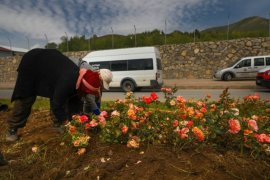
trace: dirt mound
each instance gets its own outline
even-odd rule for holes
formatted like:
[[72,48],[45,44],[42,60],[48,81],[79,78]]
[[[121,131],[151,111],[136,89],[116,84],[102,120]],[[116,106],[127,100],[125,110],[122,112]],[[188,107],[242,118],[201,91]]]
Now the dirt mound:
[[[151,145],[146,144],[138,149],[131,149],[119,144],[106,144],[99,141],[98,136],[93,134],[91,137],[90,143],[85,154],[81,155],[76,154],[76,149],[69,145],[64,136],[60,134],[52,128],[52,122],[48,111],[34,111],[30,117],[26,127],[18,131],[21,136],[19,141],[15,143],[9,143],[5,142],[5,133],[7,127],[5,121],[11,112],[0,112],[0,130],[1,134],[0,139],[1,143],[0,148],[9,164],[5,166],[0,166],[0,179],[101,179],[200,179],[270,179],[270,161],[251,158],[250,154],[241,155],[240,152],[230,151],[218,151],[212,148],[206,147],[196,147],[187,149],[165,145]],[[38,147],[37,153],[33,152],[33,147]]]

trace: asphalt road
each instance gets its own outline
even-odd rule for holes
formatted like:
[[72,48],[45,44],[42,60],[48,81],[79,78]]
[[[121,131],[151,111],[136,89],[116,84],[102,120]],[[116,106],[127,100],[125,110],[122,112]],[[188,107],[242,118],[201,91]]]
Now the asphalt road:
[[[192,99],[196,100],[205,98],[207,95],[211,95],[211,99],[213,100],[217,100],[222,93],[224,89],[181,89],[176,92],[176,95],[179,96],[181,95],[187,99]],[[242,99],[245,96],[257,94],[259,95],[261,99],[270,100],[270,89],[229,89],[230,97],[237,99],[238,98]],[[124,99],[126,94],[122,91],[116,89],[108,92],[104,92],[103,95],[102,99],[106,101],[110,101],[109,100],[113,101],[119,99]],[[135,92],[134,94],[136,97],[149,96],[151,92],[155,91],[158,95],[160,101],[164,101],[164,97],[163,93],[157,90],[153,89],[143,89],[139,92]],[[4,89],[0,90],[0,98],[10,99],[8,98],[10,98],[13,91],[12,89]]]
[[[187,99],[202,99],[207,95],[211,95],[212,100],[217,100],[224,89],[229,88],[229,93],[232,98],[242,98],[248,95],[254,95],[255,93],[259,94],[262,99],[268,99],[269,101],[270,95],[270,89],[266,89],[258,86],[257,87],[254,79],[246,80],[219,81],[212,79],[164,79],[164,83],[163,87],[171,87],[176,86],[178,90],[176,94],[177,96],[179,95],[183,96]],[[117,99],[125,99],[125,93],[118,88],[118,89],[111,88],[111,91],[103,93],[103,100],[111,100],[113,101]],[[10,98],[14,87],[14,83],[0,83],[0,98]],[[148,96],[153,91],[157,92],[159,97],[162,102],[163,100],[163,93],[158,91],[160,89],[154,89],[148,88],[150,89],[141,89],[141,91],[134,93],[136,97]]]
[[[182,96],[187,99],[192,99],[196,100],[205,98],[208,95],[210,95],[212,100],[218,100],[224,89],[182,89],[177,91],[175,95],[178,96]],[[229,89],[230,97],[237,99],[238,98],[242,99],[244,97],[250,95],[258,94],[259,95],[261,99],[270,100],[270,89]],[[103,95],[103,100],[111,100],[122,99],[126,96],[124,92],[105,92]],[[136,97],[149,96],[152,91],[153,90],[145,90],[147,91],[135,92],[134,94]],[[158,96],[159,96],[159,100],[164,101],[164,96],[162,92],[157,92]]]

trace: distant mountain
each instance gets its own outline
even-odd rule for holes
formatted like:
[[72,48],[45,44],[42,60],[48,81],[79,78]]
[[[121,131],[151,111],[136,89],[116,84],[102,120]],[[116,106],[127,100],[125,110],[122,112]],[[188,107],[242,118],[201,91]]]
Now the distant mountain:
[[[269,20],[265,18],[254,16],[256,17],[249,17],[229,25],[229,33],[227,33],[227,25],[205,29],[204,31],[195,30],[195,32],[183,32],[176,30],[170,33],[165,35],[163,31],[156,29],[152,31],[148,31],[140,33],[134,34],[123,35],[115,34],[109,34],[102,36],[93,35],[90,39],[86,39],[85,36],[79,37],[70,38],[69,43],[68,41],[70,51],[94,50],[107,49],[120,48],[124,48],[138,46],[142,47],[145,46],[151,46],[169,44],[180,44],[194,42],[217,41],[224,40],[228,40],[244,38],[269,37]],[[55,44],[55,48],[57,48],[63,52],[67,50],[66,39],[63,39],[59,45]]]
[[[269,21],[268,19],[256,16],[252,16],[254,17],[249,17],[232,24],[229,24],[229,28],[230,32],[252,32],[250,31],[264,32],[264,33],[269,31]],[[202,33],[213,32],[226,32],[228,27],[227,25],[223,26],[222,26],[205,29],[206,30],[201,31]]]

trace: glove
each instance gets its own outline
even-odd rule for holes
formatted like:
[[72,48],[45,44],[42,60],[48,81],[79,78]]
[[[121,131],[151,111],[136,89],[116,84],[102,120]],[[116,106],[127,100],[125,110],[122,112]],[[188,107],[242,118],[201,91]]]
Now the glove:
[[100,115],[100,110],[98,109],[96,109],[92,112],[96,115]]

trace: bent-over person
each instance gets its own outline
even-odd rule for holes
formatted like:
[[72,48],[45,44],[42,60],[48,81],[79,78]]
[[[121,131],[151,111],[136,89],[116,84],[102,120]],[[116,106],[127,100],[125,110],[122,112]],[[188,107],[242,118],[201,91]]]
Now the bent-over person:
[[[81,68],[60,52],[54,49],[33,49],[26,53],[22,58],[17,70],[18,74],[14,90],[11,98],[11,102],[15,102],[11,116],[7,119],[8,127],[6,138],[7,141],[14,141],[18,140],[17,130],[24,127],[31,112],[31,108],[35,101],[37,96],[46,97],[50,99],[50,106],[53,117],[53,121],[54,127],[59,128],[69,120],[71,120],[72,114],[83,112],[84,109],[86,113],[92,112],[98,115],[100,112],[99,107],[100,101],[96,103],[96,99],[100,100],[101,96],[103,88],[107,89],[109,88],[109,84],[112,80],[112,74],[110,70],[106,69],[101,69],[98,71],[94,71],[89,69]],[[83,100],[85,105],[83,108]]]

